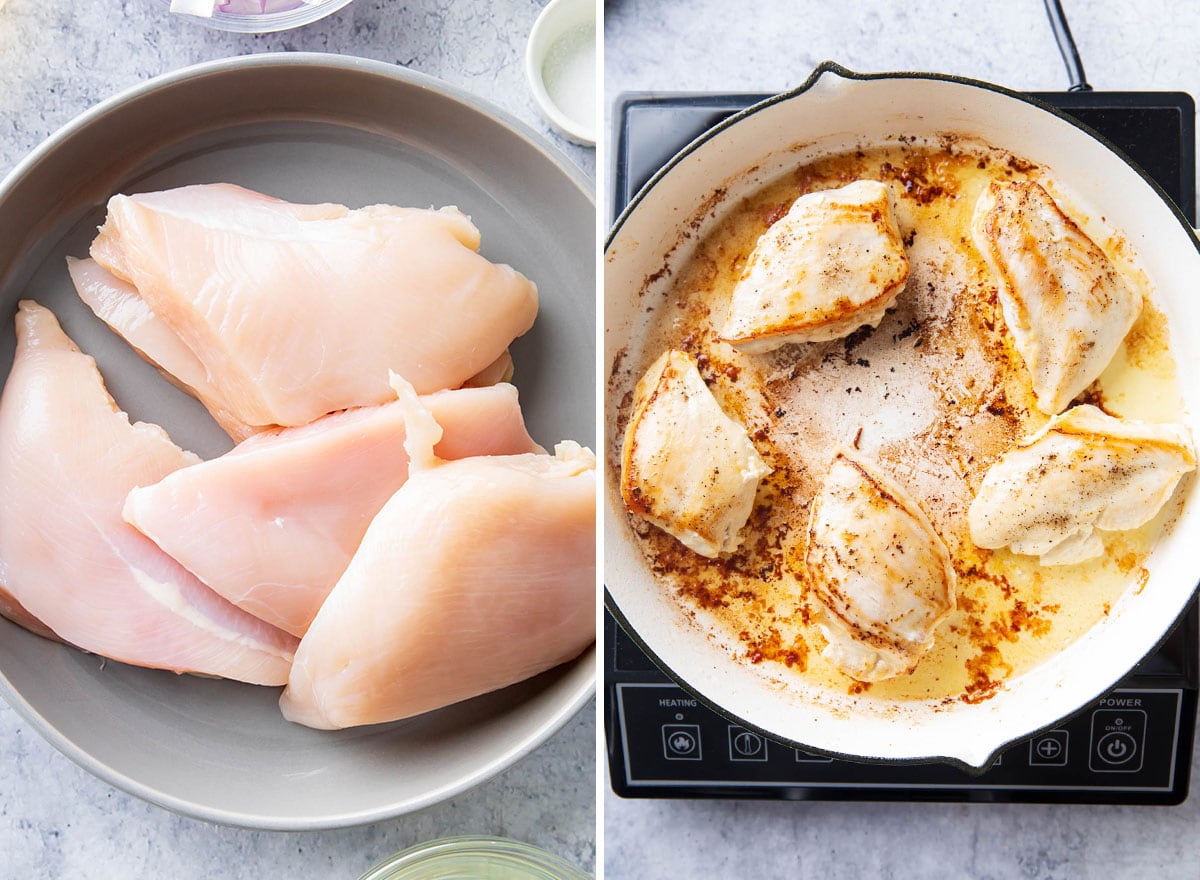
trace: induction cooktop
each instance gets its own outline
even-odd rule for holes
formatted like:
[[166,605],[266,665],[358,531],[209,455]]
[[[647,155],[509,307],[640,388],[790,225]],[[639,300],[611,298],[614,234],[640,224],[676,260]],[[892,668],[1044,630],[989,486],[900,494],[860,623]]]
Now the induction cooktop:
[[[1187,797],[1197,710],[1200,605],[1194,602],[1166,641],[1115,689],[1054,728],[1006,748],[992,767],[977,776],[949,763],[907,764],[861,763],[806,752],[744,729],[701,702],[655,664],[607,610],[604,631],[604,709],[611,785],[624,797],[919,800],[1141,804],[1178,804]],[[1071,91],[1035,96],[1080,120],[1119,147],[1163,187],[1195,226],[1195,102],[1185,93]],[[767,96],[754,94],[626,93],[618,99],[613,115],[613,220],[643,184],[681,148],[716,123]]]

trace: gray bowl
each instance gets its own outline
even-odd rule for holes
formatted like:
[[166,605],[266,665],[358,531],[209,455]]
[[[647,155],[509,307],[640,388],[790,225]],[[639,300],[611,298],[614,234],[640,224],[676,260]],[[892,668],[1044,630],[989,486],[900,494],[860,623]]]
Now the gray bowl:
[[[481,100],[431,78],[380,63],[339,56],[297,53],[243,57],[195,66],[148,82],[95,107],[46,140],[0,184],[0,382],[8,376],[15,342],[12,319],[17,299],[29,297],[55,310],[68,334],[97,360],[114,398],[134,418],[162,424],[179,444],[209,458],[231,446],[197,402],[173,388],[89,312],[73,292],[63,259],[85,255],[110,194],[226,180],[294,201],[460,206],[481,229],[485,256],[518,267],[540,287],[541,309],[534,329],[514,344],[515,378],[531,432],[543,446],[570,437],[595,448],[595,214],[590,182],[527,128]],[[406,721],[338,732],[315,731],[285,722],[277,709],[278,690],[129,667],[47,641],[0,619],[0,694],[56,748],[96,775],[121,789],[186,815],[231,825],[286,830],[329,828],[376,821],[433,804],[490,778],[541,743],[575,714],[594,693],[594,652],[513,687]]]

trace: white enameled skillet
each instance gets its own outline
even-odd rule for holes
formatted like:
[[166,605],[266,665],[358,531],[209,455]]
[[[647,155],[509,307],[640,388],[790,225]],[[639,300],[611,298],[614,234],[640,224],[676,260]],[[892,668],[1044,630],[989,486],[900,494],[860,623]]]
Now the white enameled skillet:
[[[727,206],[789,168],[820,156],[891,141],[899,134],[934,137],[943,132],[976,138],[1044,166],[1082,204],[1103,209],[1133,248],[1156,293],[1156,302],[1168,320],[1184,405],[1183,422],[1200,438],[1200,247],[1187,220],[1159,187],[1102,137],[1039,101],[994,85],[952,77],[909,73],[859,75],[827,62],[796,90],[765,100],[713,128],[678,154],[640,191],[613,226],[605,251],[605,376],[622,352],[636,359],[648,330],[652,306],[668,287],[671,270],[687,260],[690,246]],[[1025,674],[1010,679],[993,698],[979,702],[873,704],[870,693],[854,696],[785,688],[706,640],[667,591],[656,584],[633,537],[610,463],[605,486],[605,578],[608,608],[668,673],[707,704],[739,724],[801,747],[839,755],[894,761],[949,760],[974,768],[985,767],[1000,749],[1092,704],[1162,642],[1195,594],[1200,565],[1195,549],[1200,532],[1200,508],[1191,479],[1181,484],[1182,512],[1145,563],[1150,577],[1142,590],[1128,589],[1107,616],[1073,644]],[[620,400],[606,401],[606,443],[620,445],[614,427]]]

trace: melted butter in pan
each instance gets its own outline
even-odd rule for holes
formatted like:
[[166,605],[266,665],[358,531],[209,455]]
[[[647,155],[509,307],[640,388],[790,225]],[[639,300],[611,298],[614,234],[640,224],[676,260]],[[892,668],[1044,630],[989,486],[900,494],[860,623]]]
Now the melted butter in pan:
[[[1047,421],[1036,409],[1029,380],[1007,332],[992,279],[970,240],[970,219],[977,197],[992,179],[1041,178],[1041,169],[1002,151],[946,141],[937,148],[912,143],[830,157],[805,166],[737,204],[703,240],[658,309],[641,364],[624,360],[611,376],[609,394],[624,402],[608,449],[618,449],[633,384],[657,354],[671,346],[690,351],[724,410],[742,421],[774,472],[762,482],[742,547],[731,557],[707,561],[634,516],[629,521],[655,577],[675,594],[685,611],[747,664],[773,664],[780,678],[801,674],[826,686],[854,693],[868,689],[835,670],[818,655],[823,644],[806,604],[802,563],[810,505],[836,445],[851,446],[874,459],[918,499],[951,551],[959,579],[959,609],[938,630],[937,645],[910,675],[868,686],[873,699],[979,700],[988,698],[1005,678],[1021,673],[1068,645],[1103,617],[1124,591],[1145,582],[1142,565],[1156,537],[1178,510],[1172,504],[1139,530],[1109,536],[1106,555],[1081,565],[1045,569],[1034,559],[975,548],[969,540],[966,513],[975,490],[989,466],[1012,444]],[[863,328],[843,340],[785,347],[769,354],[746,355],[715,339],[735,284],[757,239],[800,195],[866,178],[889,182],[897,197],[897,216],[912,268],[908,284],[877,329]],[[1113,414],[1158,421],[1177,420],[1181,407],[1165,321],[1118,235],[1083,224],[1142,288],[1148,304],[1109,368],[1082,396]]]

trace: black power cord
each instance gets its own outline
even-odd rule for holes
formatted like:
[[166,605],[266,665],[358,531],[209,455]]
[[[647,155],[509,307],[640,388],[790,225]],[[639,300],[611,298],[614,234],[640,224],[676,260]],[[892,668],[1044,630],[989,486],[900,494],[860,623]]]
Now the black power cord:
[[1092,86],[1087,82],[1080,56],[1070,29],[1060,0],[1043,0],[1054,36],[1067,69],[1071,84],[1068,91],[1092,91]]

